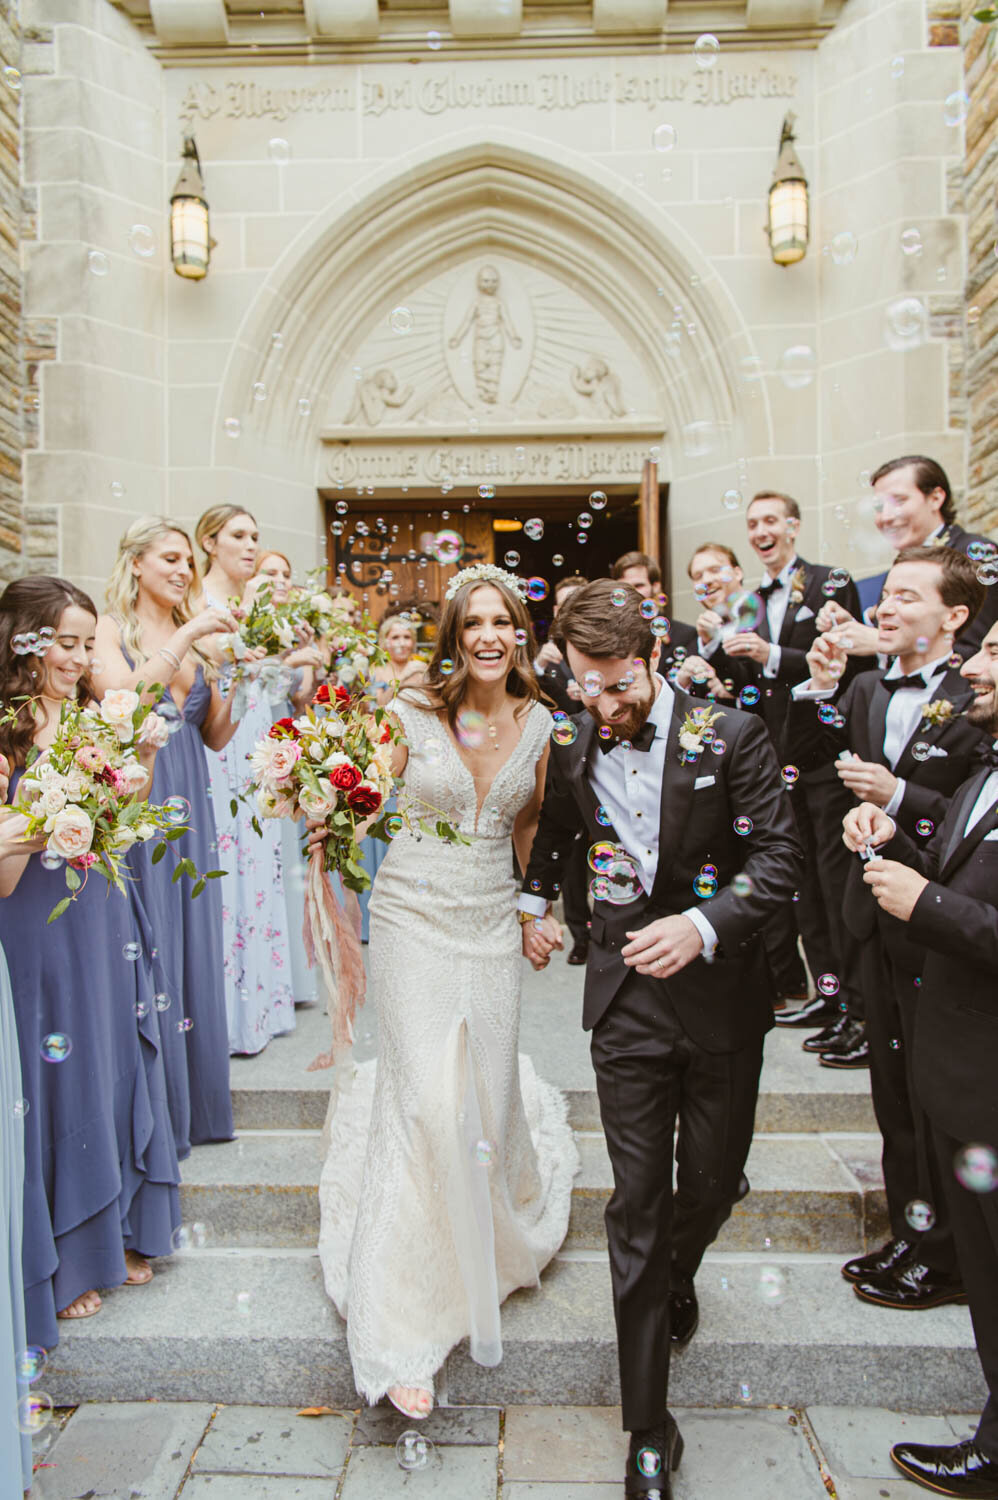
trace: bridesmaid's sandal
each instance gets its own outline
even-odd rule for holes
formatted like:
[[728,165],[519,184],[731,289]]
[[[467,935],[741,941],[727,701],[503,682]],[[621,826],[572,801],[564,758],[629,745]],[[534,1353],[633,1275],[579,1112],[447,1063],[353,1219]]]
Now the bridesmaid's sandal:
[[123,1285],[130,1286],[147,1285],[153,1278],[153,1271],[147,1260],[142,1257],[135,1252],[129,1250],[125,1252],[125,1260],[128,1273]]
[[431,1414],[434,1402],[432,1393],[422,1388],[399,1386],[393,1386],[386,1393],[388,1398],[398,1411],[411,1420],[423,1420]]
[[71,1321],[92,1317],[101,1310],[102,1302],[96,1291],[91,1291],[83,1294],[57,1313],[57,1319]]

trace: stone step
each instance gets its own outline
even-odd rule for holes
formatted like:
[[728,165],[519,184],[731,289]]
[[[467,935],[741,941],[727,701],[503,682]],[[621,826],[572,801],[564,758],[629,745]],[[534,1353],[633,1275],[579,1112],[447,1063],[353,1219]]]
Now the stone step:
[[[357,1406],[342,1322],[325,1295],[318,1258],[302,1250],[255,1251],[210,1249],[155,1263],[156,1276],[148,1287],[110,1290],[97,1319],[60,1325],[60,1346],[50,1355],[45,1387],[58,1407],[96,1401],[193,1401],[271,1405]],[[860,1304],[830,1256],[775,1257],[711,1253],[700,1272],[701,1327],[688,1350],[674,1360],[669,1394],[673,1406],[764,1406],[849,1405],[920,1411],[980,1411],[986,1395],[966,1307],[947,1307],[911,1316]],[[503,1311],[504,1359],[491,1370],[474,1365],[463,1346],[452,1354],[438,1382],[438,1397],[455,1404],[524,1405],[613,1405],[619,1400],[614,1322],[606,1257],[592,1252],[567,1252],[546,1271],[540,1288],[513,1294]]]
[[[767,1036],[756,1123],[757,1132],[871,1132],[877,1130],[870,1099],[868,1072],[826,1070],[800,1048],[807,1031],[775,1030]],[[296,1031],[274,1039],[260,1056],[232,1058],[231,1078],[236,1129],[320,1129],[324,1123],[331,1076],[325,1071],[307,1072],[307,1064],[329,1045],[329,1025],[322,1010],[298,1010]],[[581,971],[569,969],[552,979],[552,994],[542,1002],[536,991],[544,976],[533,976],[525,985],[520,1050],[530,1055],[540,1075],[562,1088],[567,1095],[570,1122],[579,1130],[599,1129],[600,1120],[586,1034],[579,1027]],[[377,1019],[369,1006],[359,1020],[356,1056],[361,1061],[376,1054]]]
[[[718,1241],[719,1248],[744,1251],[855,1253],[888,1237],[877,1135],[756,1135],[746,1170],[753,1190],[734,1210]],[[321,1162],[319,1132],[246,1132],[235,1142],[197,1148],[183,1168],[182,1207],[185,1222],[202,1221],[210,1226],[209,1243],[221,1247],[314,1247],[318,1238],[319,1210],[316,1190]],[[602,1250],[605,1245],[603,1214],[613,1184],[604,1138],[597,1131],[576,1133],[583,1165],[574,1187],[567,1247]]]

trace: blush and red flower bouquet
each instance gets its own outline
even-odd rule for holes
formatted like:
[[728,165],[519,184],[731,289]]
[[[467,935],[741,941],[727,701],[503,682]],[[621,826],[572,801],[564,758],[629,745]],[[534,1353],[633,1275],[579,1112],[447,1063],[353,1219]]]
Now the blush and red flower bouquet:
[[[162,806],[145,801],[152,773],[140,761],[140,747],[161,748],[168,739],[168,724],[134,690],[117,689],[107,692],[100,703],[82,707],[74,701],[64,701],[54,741],[45,752],[29,751],[26,768],[10,810],[26,818],[25,841],[46,839],[42,858],[50,869],[64,867],[68,895],[57,903],[48,917],[49,923],[64,913],[92,872],[101,876],[120,891],[125,892],[124,856],[132,845],[159,837],[162,847],[153,852],[154,863],[164,856],[166,842],[180,838],[188,830],[189,805],[183,797],[169,798]],[[195,880],[193,895],[200,895],[207,879],[220,877],[222,870],[200,874],[190,859],[181,860],[174,877],[188,876]],[[4,716],[4,722],[13,722],[34,708],[32,700],[17,700]]]

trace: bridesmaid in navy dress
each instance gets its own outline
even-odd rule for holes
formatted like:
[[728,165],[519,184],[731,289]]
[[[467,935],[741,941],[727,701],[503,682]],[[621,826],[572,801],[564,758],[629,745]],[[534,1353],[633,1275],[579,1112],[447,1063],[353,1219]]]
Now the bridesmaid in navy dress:
[[[136,944],[138,923],[133,903],[92,874],[64,915],[47,926],[48,913],[65,892],[63,874],[42,864],[40,840],[13,850],[7,844],[0,863],[0,938],[9,966],[19,1044],[25,1144],[24,1220],[22,1257],[28,1342],[50,1349],[58,1342],[57,1318],[86,1318],[100,1310],[99,1287],[147,1283],[153,1276],[146,1257],[170,1254],[172,1234],[179,1225],[179,1171],[167,1106],[160,1035],[150,965]],[[34,699],[34,713],[25,705],[16,724],[0,727],[0,749],[14,768],[9,791],[12,801],[31,746],[44,750],[53,740],[64,700],[93,697],[88,671],[97,611],[87,596],[63,579],[32,577],[9,584],[0,598],[0,698],[9,704],[24,694]],[[51,626],[56,637],[45,654],[15,655],[10,648],[13,636]],[[149,769],[156,751],[143,749],[139,756]]]
[[224,982],[220,881],[210,880],[202,895],[192,899],[189,881],[171,879],[181,859],[190,858],[200,872],[220,867],[205,748],[222,749],[236,731],[214,681],[214,669],[197,644],[206,636],[236,628],[226,609],[206,608],[195,614],[190,601],[195,568],[189,536],[170,520],[154,517],[137,520],[123,535],[107,591],[109,611],[96,627],[100,690],[158,684],[164,688],[156,710],[167,718],[172,737],[157,756],[151,798],[156,804],[179,798],[178,821],[190,822],[190,832],[168,846],[166,857],[153,866],[151,846],[135,846],[128,859],[137,881],[144,937],[152,958],[157,988],[168,1002],[170,1046],[165,1059],[177,1153],[183,1160],[192,1145],[233,1138]]

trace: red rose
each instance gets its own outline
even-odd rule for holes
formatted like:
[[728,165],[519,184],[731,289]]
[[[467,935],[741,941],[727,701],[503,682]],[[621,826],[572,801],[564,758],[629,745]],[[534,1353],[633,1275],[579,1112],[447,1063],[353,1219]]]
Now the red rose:
[[331,784],[339,790],[349,793],[361,783],[363,779],[361,771],[353,764],[345,763],[337,766],[330,771],[329,778]]
[[392,733],[390,725],[386,722],[383,726],[380,736],[379,743],[383,744],[391,741]]
[[284,717],[275,721],[269,732],[269,737],[299,739],[300,735],[294,724],[293,718]]
[[370,783],[361,781],[347,796],[347,804],[353,811],[362,815],[368,815],[377,811],[382,802],[382,793]]
[[330,693],[328,683],[323,683],[317,690],[312,700],[313,704],[322,705],[328,705],[330,701]]
[[342,685],[335,686],[335,699],[338,704],[345,705],[350,703],[350,694],[348,689]]

